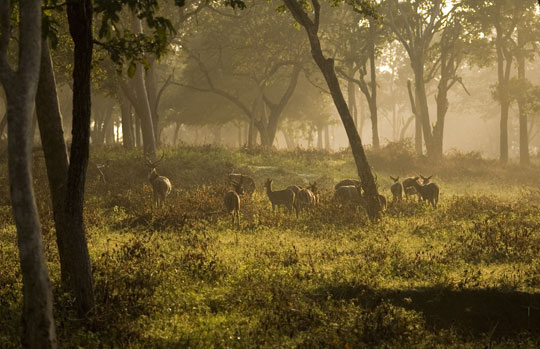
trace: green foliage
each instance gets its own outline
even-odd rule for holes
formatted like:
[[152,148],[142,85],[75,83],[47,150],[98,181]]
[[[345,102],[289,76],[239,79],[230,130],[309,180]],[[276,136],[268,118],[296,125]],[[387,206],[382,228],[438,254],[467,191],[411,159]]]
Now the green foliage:
[[[390,197],[388,175],[422,172],[437,173],[433,179],[441,186],[441,199],[437,210],[413,200],[390,204],[381,222],[371,225],[361,208],[340,206],[332,201],[332,186],[340,179],[354,176],[355,166],[348,151],[335,154],[313,151],[278,152],[250,151],[233,152],[211,147],[168,149],[158,171],[172,180],[173,191],[162,209],[152,209],[148,170],[139,154],[112,148],[94,148],[93,160],[99,163],[109,158],[109,166],[104,169],[107,185],[93,172],[88,173],[85,216],[98,306],[89,326],[83,328],[70,311],[73,300],[60,290],[59,265],[47,187],[36,186],[43,226],[46,253],[55,292],[55,313],[60,343],[64,347],[368,347],[536,347],[540,342],[536,312],[527,318],[526,307],[539,305],[540,192],[536,166],[529,170],[511,168],[503,169],[475,154],[453,154],[436,167],[429,167],[404,144],[394,144],[367,155],[374,160],[380,192]],[[7,199],[0,205],[0,348],[18,347],[22,300],[15,232]],[[273,213],[261,185],[266,177],[274,178],[276,190],[292,184],[306,185],[316,179],[322,189],[321,204],[299,218],[285,212]],[[230,189],[225,176],[233,169],[252,176],[258,188],[252,198],[242,198],[241,229],[232,231],[230,217],[223,210],[223,194]],[[47,182],[43,158],[35,158],[35,183]],[[410,160],[409,167],[399,162],[396,153]],[[7,184],[4,163],[0,181]]]

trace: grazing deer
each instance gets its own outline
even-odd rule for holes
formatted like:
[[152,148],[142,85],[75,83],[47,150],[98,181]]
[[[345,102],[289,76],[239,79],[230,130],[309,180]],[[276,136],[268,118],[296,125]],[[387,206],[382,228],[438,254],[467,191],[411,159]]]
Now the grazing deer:
[[172,187],[170,180],[167,177],[161,176],[156,172],[157,164],[164,159],[164,153],[161,158],[157,161],[153,162],[146,158],[146,165],[150,168],[150,172],[148,176],[148,179],[152,186],[153,192],[153,205],[156,207],[160,207],[164,204],[166,197],[170,194]]
[[232,227],[235,228],[235,217],[239,228],[240,228],[240,204],[241,206],[240,196],[244,193],[243,186],[243,179],[241,176],[239,182],[233,182],[233,186],[234,190],[227,192],[224,197],[224,202],[227,212],[231,215],[232,219]]
[[234,183],[238,183],[241,180],[243,184],[243,188],[245,193],[246,193],[251,197],[254,192],[255,192],[256,188],[256,186],[253,178],[249,176],[240,174],[236,174],[231,172],[228,176],[229,180],[234,187]]
[[395,178],[391,176],[389,177],[395,182],[391,185],[390,189],[393,196],[393,201],[400,201],[402,200],[403,190],[403,186],[399,181],[399,175]]
[[334,193],[334,200],[335,200],[343,204],[356,203],[360,202],[362,198],[361,192],[361,188],[359,186],[349,185],[344,185],[346,186],[341,186],[336,189]]
[[361,182],[360,180],[350,179],[346,179],[342,180],[335,185],[335,189],[336,191],[339,187],[346,186],[356,186],[361,187]]
[[416,182],[418,185],[418,181],[420,177],[416,176],[417,177],[409,177],[405,179],[404,179],[402,183],[406,199],[407,199],[412,195],[417,195],[420,201],[420,195],[416,189],[415,184]]
[[272,205],[272,210],[274,211],[276,207],[282,206],[286,206],[291,213],[294,207],[295,210],[298,216],[298,211],[296,207],[295,201],[296,199],[295,194],[292,190],[288,189],[281,190],[277,191],[272,191],[272,179],[268,178],[265,183],[266,191],[268,197]]
[[416,181],[414,183],[415,188],[421,197],[422,201],[428,201],[435,208],[437,205],[439,197],[439,187],[437,184],[429,182],[432,176],[426,177],[421,176],[424,182],[421,184]]
[[300,190],[296,196],[296,202],[297,210],[300,214],[301,213],[306,209],[316,204],[316,196],[310,189],[306,188]]

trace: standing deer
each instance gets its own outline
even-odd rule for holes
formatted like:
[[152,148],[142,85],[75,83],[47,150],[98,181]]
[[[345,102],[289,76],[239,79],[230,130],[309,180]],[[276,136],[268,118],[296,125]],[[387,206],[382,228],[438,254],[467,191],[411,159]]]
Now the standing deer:
[[232,227],[235,228],[235,217],[239,228],[240,228],[240,207],[241,203],[240,196],[244,193],[243,186],[243,179],[241,176],[239,182],[233,182],[233,186],[234,190],[227,192],[224,197],[224,204],[227,211],[232,217]]
[[294,192],[296,196],[297,194],[298,196],[299,190],[300,192],[303,188],[301,186],[295,185],[291,185],[286,188]]
[[418,184],[418,181],[420,177],[416,176],[417,177],[409,177],[405,179],[404,179],[402,183],[406,199],[407,199],[412,195],[417,195],[420,201],[420,195],[416,189],[415,184],[415,183]]
[[439,187],[437,184],[429,182],[432,176],[426,177],[421,176],[424,182],[421,184],[415,181],[414,185],[416,190],[419,194],[423,201],[427,201],[435,208],[437,205],[439,197]]
[[272,205],[272,210],[274,211],[276,207],[282,206],[286,206],[291,213],[294,207],[297,216],[298,212],[295,203],[295,194],[292,190],[288,189],[281,190],[277,191],[272,191],[272,179],[268,178],[265,183],[266,191],[268,197]]
[[150,172],[148,176],[148,179],[152,186],[153,192],[153,206],[160,207],[164,204],[166,197],[171,193],[172,187],[170,180],[166,176],[161,176],[156,172],[157,164],[161,162],[164,157],[164,153],[161,158],[157,161],[153,162],[146,158],[146,165],[150,168]]
[[402,200],[403,190],[403,186],[399,181],[399,175],[395,178],[391,176],[389,177],[395,182],[391,185],[390,189],[393,196],[393,201],[400,201]]

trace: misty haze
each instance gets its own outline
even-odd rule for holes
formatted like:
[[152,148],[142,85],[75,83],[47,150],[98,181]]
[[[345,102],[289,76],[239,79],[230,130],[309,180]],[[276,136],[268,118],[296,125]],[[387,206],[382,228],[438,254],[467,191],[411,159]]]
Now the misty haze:
[[1,0],[0,5],[0,342],[2,348],[539,348],[540,339],[540,2],[531,0],[39,0]]

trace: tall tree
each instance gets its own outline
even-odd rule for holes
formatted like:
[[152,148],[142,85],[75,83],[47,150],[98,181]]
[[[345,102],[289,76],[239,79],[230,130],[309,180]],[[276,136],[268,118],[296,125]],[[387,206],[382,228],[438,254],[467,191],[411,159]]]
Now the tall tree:
[[[313,11],[313,19],[306,13],[303,5],[307,2],[295,0],[283,0],[285,5],[291,13],[295,20],[306,30],[310,44],[313,58],[324,77],[347,134],[360,179],[365,193],[367,204],[367,213],[371,220],[377,220],[380,216],[381,209],[377,187],[363,148],[362,142],[356,128],[348,107],[341,90],[339,82],[334,67],[334,59],[325,57],[322,50],[318,32],[319,30],[321,5],[318,0],[310,0]],[[370,9],[365,2],[361,3],[366,6],[366,10]]]
[[89,156],[89,149],[91,114],[91,72],[93,44],[93,9],[91,0],[82,0],[80,1],[67,3],[67,14],[70,34],[74,44],[73,93],[73,112],[72,141],[67,181],[66,209],[68,217],[68,230],[71,237],[66,243],[66,256],[69,260],[67,281],[76,298],[77,309],[79,316],[87,316],[93,309],[95,304],[92,281],[91,267],[86,238],[83,216],[85,182]]
[[13,70],[8,62],[8,49],[12,33],[11,22],[11,1],[5,0],[0,3],[0,80],[6,94],[8,129],[8,160],[11,201],[16,228],[23,285],[23,325],[22,342],[25,347],[34,348],[47,348],[56,347],[56,339],[54,321],[52,312],[53,304],[49,278],[44,256],[40,223],[34,193],[31,167],[32,153],[32,130],[33,104],[37,89],[39,75],[41,43],[41,0],[23,1],[18,4],[18,43],[19,49],[17,69]]

